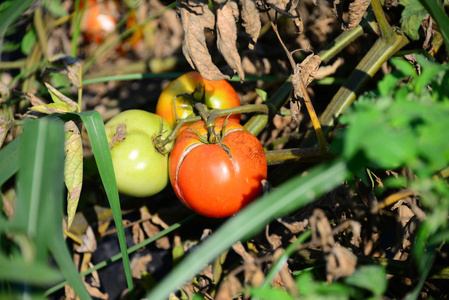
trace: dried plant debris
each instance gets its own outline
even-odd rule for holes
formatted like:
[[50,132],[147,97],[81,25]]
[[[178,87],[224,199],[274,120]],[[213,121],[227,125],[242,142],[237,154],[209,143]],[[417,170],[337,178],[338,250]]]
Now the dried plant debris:
[[261,26],[261,24],[259,16],[259,12],[254,1],[252,0],[240,0],[239,3],[241,7],[241,13],[242,25],[247,33],[251,39],[251,41],[248,47],[253,50],[254,45],[257,41],[259,37]]
[[[231,74],[223,74],[213,62],[207,46],[204,30],[208,29],[216,33],[217,47],[230,69],[235,73],[243,80],[245,76],[242,65],[241,58],[237,46],[237,39],[238,33],[237,24],[240,20],[243,27],[250,39],[249,48],[253,49],[259,35],[261,27],[261,23],[256,2],[253,0],[239,0],[238,2],[229,0],[218,0],[214,1],[215,9],[214,13],[209,9],[207,1],[195,0],[178,0],[178,9],[185,33],[182,48],[184,55],[191,66],[195,69],[200,72],[203,77],[209,80],[229,79]],[[286,4],[282,4],[280,8],[286,8]]]
[[[342,30],[350,30],[358,26],[364,15],[370,3],[370,0],[351,0],[348,6],[347,1],[339,0],[335,0],[333,3],[333,9],[334,13],[342,24]],[[348,7],[347,15],[344,10],[344,7]]]
[[301,105],[299,100],[305,97],[303,90],[312,82],[315,76],[318,71],[320,64],[322,60],[318,55],[310,54],[301,63],[296,65],[294,72],[292,76],[293,96],[290,100],[290,108],[291,114],[295,122],[299,123],[299,117]]
[[240,56],[238,52],[236,44],[237,38],[237,27],[236,22],[238,19],[239,13],[238,8],[236,3],[232,1],[228,1],[223,4],[219,4],[217,11],[216,25],[217,37],[217,46],[219,50],[228,64],[238,75],[243,81],[244,75]]
[[215,16],[209,9],[207,5],[207,1],[189,0],[179,0],[178,5],[179,13],[182,21],[183,27],[185,33],[182,45],[183,54],[191,66],[199,72],[200,72],[203,77],[209,80],[215,80],[230,78],[222,73],[214,64],[208,50],[204,33],[204,29],[214,29],[215,25]]

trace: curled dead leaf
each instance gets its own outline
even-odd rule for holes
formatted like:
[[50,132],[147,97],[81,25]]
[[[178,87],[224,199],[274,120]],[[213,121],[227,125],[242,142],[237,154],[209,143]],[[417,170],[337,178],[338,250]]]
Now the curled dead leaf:
[[182,50],[185,57],[191,66],[191,67],[200,72],[203,77],[209,80],[215,80],[228,79],[229,77],[221,73],[219,69],[214,64],[208,50],[204,33],[204,29],[213,29],[215,25],[215,15],[209,10],[207,1],[193,0],[178,0],[178,7],[184,31],[184,38],[182,44]]
[[261,23],[259,15],[259,12],[255,3],[253,0],[241,0],[239,1],[241,8],[240,14],[241,12],[242,25],[247,33],[251,39],[249,46],[250,50],[254,48],[254,44],[257,42],[259,36],[261,27]]
[[357,263],[357,256],[348,249],[338,244],[335,244],[330,252],[326,257],[327,265],[326,263],[327,279],[329,282],[344,277],[351,275],[355,270]]
[[299,0],[266,0],[265,3],[267,3],[270,7],[271,8],[282,15],[292,18],[296,18],[298,17],[296,9],[299,3]]
[[[348,6],[347,1],[339,0],[333,0],[333,9],[334,13],[342,24],[342,30],[350,30],[358,26],[370,4],[370,0],[351,0]],[[348,7],[347,17],[344,11],[344,7]]]
[[237,28],[236,23],[239,15],[238,10],[237,3],[232,1],[228,1],[224,4],[219,6],[217,10],[216,26],[217,36],[217,46],[219,50],[228,64],[238,75],[243,81],[244,77],[244,74],[241,62],[241,59],[237,49],[236,43],[237,39]]

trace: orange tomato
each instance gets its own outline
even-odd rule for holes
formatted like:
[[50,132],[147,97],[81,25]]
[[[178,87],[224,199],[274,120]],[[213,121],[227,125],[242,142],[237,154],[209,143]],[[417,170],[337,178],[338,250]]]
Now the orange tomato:
[[107,34],[115,30],[118,22],[117,18],[119,9],[118,5],[116,1],[102,1],[98,2],[95,0],[88,0],[86,8],[84,14],[81,28],[83,33],[86,40],[91,42],[100,43],[103,41]]
[[[192,71],[179,77],[166,86],[159,97],[156,109],[156,113],[164,118],[173,128],[176,124],[178,119],[184,119],[190,116],[194,116],[195,112],[193,108],[195,101],[202,102],[210,109],[225,109],[240,106],[240,100],[235,90],[226,80],[212,81],[206,80],[197,71]],[[234,114],[230,118],[238,121],[240,118],[240,114]],[[191,95],[187,97],[184,95]]]
[[221,137],[217,143],[207,143],[207,130],[204,121],[196,122],[181,132],[177,139],[169,157],[169,175],[172,186],[177,196],[183,204],[202,215],[217,218],[227,217],[236,213],[259,196],[262,192],[262,185],[261,181],[267,177],[267,163],[265,153],[259,140],[247,131],[236,120],[228,120],[223,129],[224,118],[216,119],[215,133]]

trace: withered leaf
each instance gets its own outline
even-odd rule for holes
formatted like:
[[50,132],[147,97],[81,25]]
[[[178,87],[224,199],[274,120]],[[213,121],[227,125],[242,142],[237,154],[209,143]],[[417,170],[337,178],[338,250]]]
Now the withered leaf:
[[78,107],[78,104],[74,101],[69,98],[49,84],[45,82],[45,85],[50,93],[51,97],[55,104],[59,104],[64,105],[64,104],[68,107],[68,111],[66,112],[73,112],[77,111]]
[[367,9],[370,4],[370,0],[355,0],[349,4],[349,14],[348,19],[349,17],[347,24],[343,23],[341,27],[345,30],[350,30],[354,28],[359,24],[363,17]]
[[191,67],[200,72],[203,77],[209,80],[215,80],[228,79],[229,77],[221,73],[219,69],[214,64],[208,50],[204,33],[204,29],[208,28],[213,30],[215,22],[215,17],[209,9],[207,5],[207,1],[195,0],[178,0],[178,6],[184,31],[184,38],[182,44],[182,50],[185,57],[191,66]]
[[4,116],[0,115],[0,148],[1,148],[8,132],[11,127],[12,123],[12,121],[10,120],[6,121],[3,117]]
[[77,87],[81,87],[82,66],[76,58],[63,54],[57,54],[49,60],[52,66],[53,67],[46,67],[42,74],[43,75],[51,73],[58,73],[67,72],[69,79],[73,85]]
[[312,241],[322,246],[324,252],[329,252],[332,248],[334,246],[335,242],[330,224],[324,213],[321,209],[315,209],[311,218],[310,217],[310,222],[312,230]]
[[237,38],[236,13],[238,19],[238,8],[236,3],[232,1],[227,1],[224,5],[220,5],[217,11],[217,20],[216,24],[217,38],[217,46],[220,52],[223,56],[225,60],[228,64],[238,75],[243,81],[244,78],[244,72],[242,67],[240,55],[239,55],[236,44]]
[[66,152],[64,175],[65,182],[68,192],[67,199],[68,203],[67,207],[68,221],[68,229],[71,225],[76,212],[80,196],[82,186],[83,174],[83,155],[82,140],[80,132],[76,124],[72,120],[65,123],[66,140],[65,145],[65,154]]
[[10,97],[10,93],[9,89],[7,85],[0,81],[0,103],[4,102],[5,101]]
[[254,1],[255,0],[240,0],[241,12],[242,25],[247,33],[251,39],[251,43],[249,44],[249,48],[252,49],[254,48],[254,44],[257,42],[260,32],[261,27],[261,23],[258,10]]
[[292,18],[297,18],[296,11],[297,5],[298,7],[299,1],[297,0],[266,0],[265,3],[266,3],[272,8],[279,13],[285,16]]
[[97,242],[95,236],[95,234],[91,226],[88,226],[85,233],[82,236],[82,244],[75,250],[79,253],[93,253],[97,248]]
[[333,281],[339,278],[348,276],[352,274],[355,270],[357,263],[357,256],[348,249],[338,244],[335,244],[326,258],[327,264],[326,263],[327,279],[329,281]]
[[299,65],[299,70],[300,76],[305,87],[307,87],[313,80],[318,70],[322,60],[318,55],[311,54],[305,58]]
[[242,292],[242,286],[240,282],[237,278],[237,277],[231,274],[220,284],[220,287],[217,294],[215,298],[216,300],[220,300],[235,299],[235,296]]

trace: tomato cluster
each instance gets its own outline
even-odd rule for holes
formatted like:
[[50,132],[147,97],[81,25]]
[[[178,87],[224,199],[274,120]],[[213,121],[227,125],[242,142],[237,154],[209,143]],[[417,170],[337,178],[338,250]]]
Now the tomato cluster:
[[[170,182],[177,196],[183,204],[202,215],[209,217],[219,218],[231,216],[262,194],[262,180],[267,178],[267,164],[264,150],[259,140],[239,124],[239,115],[233,115],[223,118],[218,118],[211,123],[203,121],[188,124],[177,136],[170,153],[166,152],[167,144],[163,141],[171,134],[172,128],[180,118],[185,118],[194,115],[194,101],[200,101],[210,108],[224,108],[235,107],[240,104],[237,94],[230,84],[225,81],[213,82],[204,80],[196,71],[184,75],[171,83],[162,93],[157,106],[158,115],[140,110],[131,110],[123,112],[111,119],[105,126],[110,145],[118,188],[121,193],[137,197],[147,197],[159,192]],[[191,100],[187,95],[194,96]]]
[[[223,109],[236,107],[240,106],[240,100],[235,90],[226,80],[212,81],[206,80],[197,71],[192,71],[179,77],[167,85],[162,92],[158,100],[156,108],[156,113],[164,118],[173,129],[178,120],[187,118],[191,116],[195,115],[194,108],[195,102],[199,102],[205,104],[208,109]],[[236,114],[229,118],[239,121],[240,115]]]

